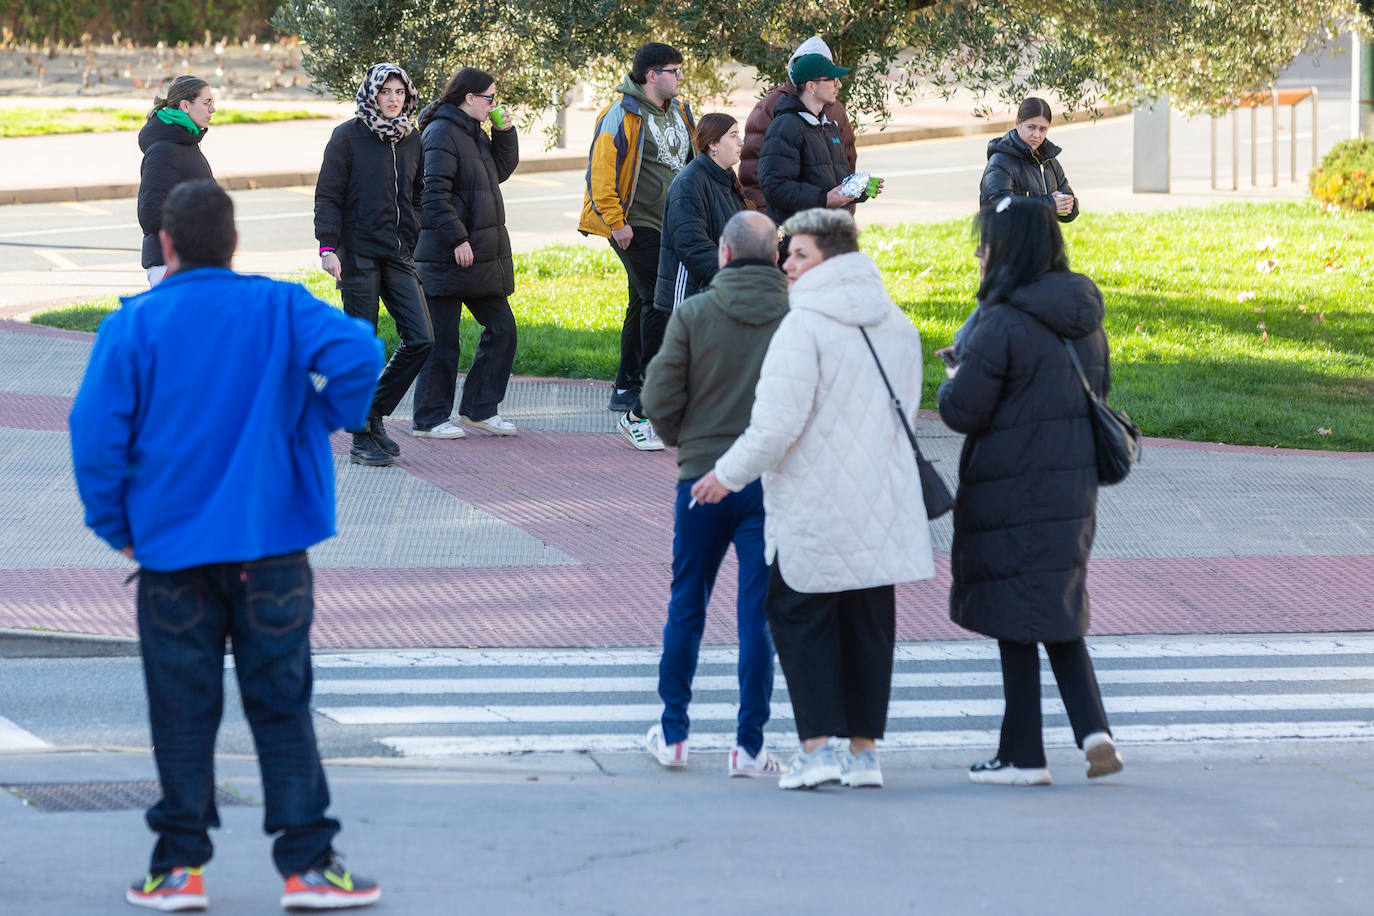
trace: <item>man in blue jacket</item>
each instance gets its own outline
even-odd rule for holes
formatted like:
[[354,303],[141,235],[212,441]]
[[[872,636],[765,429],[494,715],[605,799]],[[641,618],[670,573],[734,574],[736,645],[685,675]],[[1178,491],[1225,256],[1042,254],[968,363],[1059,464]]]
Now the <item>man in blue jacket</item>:
[[173,189],[164,206],[160,243],[169,269],[167,278],[149,292],[130,298],[102,323],[70,420],[74,467],[88,525],[113,548],[139,563],[137,613],[155,756],[164,796],[146,815],[158,837],[147,875],[127,889],[128,903],[165,911],[208,906],[201,871],[213,852],[207,828],[220,826],[214,802],[214,743],[221,716],[225,640],[231,638],[243,706],[258,750],[265,801],[265,830],[277,834],[272,856],[286,882],[282,906],[317,909],[370,904],[381,896],[378,884],[350,874],[336,859],[331,843],[341,825],[325,814],[330,800],[312,725],[309,632],[313,611],[312,580],[305,549],[335,533],[331,430],[364,427],[381,363],[381,346],[368,325],[330,308],[299,285],[235,273],[228,268],[237,242],[231,199],[210,180],[186,182]]

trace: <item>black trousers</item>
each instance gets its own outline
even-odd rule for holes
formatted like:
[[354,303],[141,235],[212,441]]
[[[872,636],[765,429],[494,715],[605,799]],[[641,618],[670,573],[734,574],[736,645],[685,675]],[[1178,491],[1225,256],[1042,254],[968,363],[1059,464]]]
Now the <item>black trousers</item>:
[[430,429],[450,419],[455,398],[461,351],[460,320],[464,304],[483,329],[463,389],[458,414],[473,420],[485,420],[496,414],[507,389],[517,348],[517,327],[508,299],[504,296],[465,297],[430,295],[427,299],[435,340],[433,351],[419,374],[416,386],[413,426],[417,429]]
[[[1002,726],[997,758],[1018,767],[1032,768],[1045,767],[1046,761],[1043,744],[1039,655],[1035,643],[1025,644],[999,640],[1006,708]],[[1110,732],[1094,670],[1083,638],[1066,642],[1044,644],[1077,743],[1080,748],[1086,736],[1098,731]]]
[[891,686],[895,632],[895,599],[893,585],[830,593],[803,593],[792,590],[783,579],[776,558],[770,569],[765,611],[793,706],[799,738],[803,741],[822,736],[881,738],[884,733]]
[[368,321],[376,329],[381,299],[395,322],[400,342],[380,375],[370,412],[384,417],[392,413],[416,378],[431,351],[434,336],[424,294],[412,260],[399,258],[368,258],[343,252],[341,259],[342,276],[337,283],[345,314]]
[[[615,388],[639,390],[642,386],[645,370],[661,345],[669,314],[653,307],[661,240],[660,231],[645,227],[633,227],[633,235],[628,249],[622,249],[613,239],[609,242],[627,271],[628,302],[621,334],[620,361],[615,383]],[[644,415],[637,398],[634,411],[639,417]]]

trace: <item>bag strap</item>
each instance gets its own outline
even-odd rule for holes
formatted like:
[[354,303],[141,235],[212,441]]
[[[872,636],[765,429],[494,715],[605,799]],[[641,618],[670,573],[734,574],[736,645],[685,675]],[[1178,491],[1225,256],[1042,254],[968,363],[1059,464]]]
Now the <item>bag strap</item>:
[[1098,397],[1092,389],[1075,349],[1067,338],[1061,336],[1060,338],[1068,352],[1071,361],[1079,377],[1090,400],[1097,401]]
[[891,402],[913,449],[917,457],[921,457],[919,446],[917,440],[905,414],[902,404],[891,384],[865,328],[859,328],[872,355],[881,377],[889,393]]

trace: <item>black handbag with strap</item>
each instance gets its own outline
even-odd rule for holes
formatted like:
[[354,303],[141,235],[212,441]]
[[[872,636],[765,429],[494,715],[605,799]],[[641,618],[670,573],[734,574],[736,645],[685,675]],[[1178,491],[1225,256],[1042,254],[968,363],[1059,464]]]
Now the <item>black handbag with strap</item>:
[[928,519],[933,520],[951,511],[954,506],[954,498],[933,464],[921,454],[917,440],[905,414],[903,406],[888,378],[874,347],[864,328],[859,327],[889,393],[891,402],[907,436],[914,454]]
[[1118,483],[1125,479],[1140,454],[1140,431],[1125,412],[1111,408],[1093,391],[1077,354],[1070,341],[1061,336],[1062,341],[1079,376],[1089,401],[1089,415],[1093,432],[1099,484],[1109,485]]

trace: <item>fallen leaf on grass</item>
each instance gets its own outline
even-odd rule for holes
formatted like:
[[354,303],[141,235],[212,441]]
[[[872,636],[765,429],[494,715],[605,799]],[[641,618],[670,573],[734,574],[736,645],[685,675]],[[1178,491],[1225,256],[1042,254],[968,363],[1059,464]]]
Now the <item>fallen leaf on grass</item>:
[[1269,273],[1276,269],[1278,262],[1272,259],[1261,260],[1256,262],[1256,270],[1260,273]]
[[1238,293],[1236,298],[1238,302],[1244,302],[1254,300],[1256,297],[1256,292],[1249,290]]
[[1328,436],[1332,435],[1332,430],[1328,428],[1322,427],[1318,427],[1317,431],[1318,435]]
[[1341,266],[1332,261],[1328,261],[1324,266],[1324,272],[1332,272],[1340,270]]
[[1252,312],[1258,313],[1262,313],[1265,311],[1264,307],[1256,306],[1252,308]]
[[1306,312],[1307,308],[1306,304],[1302,304],[1298,304],[1298,308],[1300,312]]
[[1273,236],[1267,236],[1256,243],[1255,250],[1259,251],[1263,251],[1275,249],[1279,243],[1279,240]]

